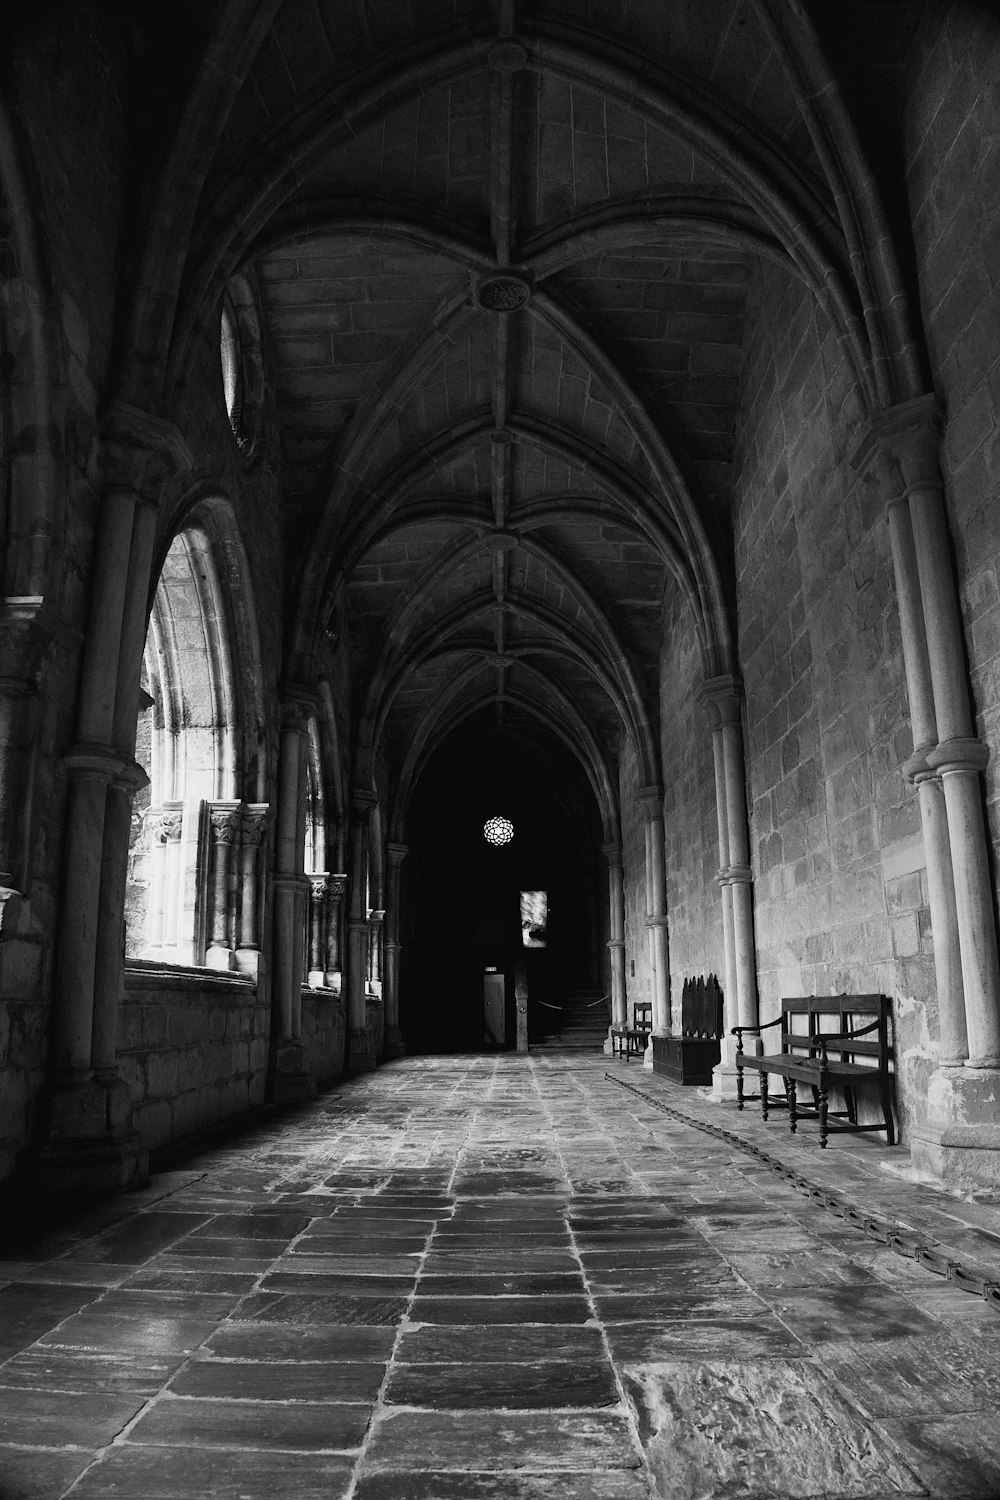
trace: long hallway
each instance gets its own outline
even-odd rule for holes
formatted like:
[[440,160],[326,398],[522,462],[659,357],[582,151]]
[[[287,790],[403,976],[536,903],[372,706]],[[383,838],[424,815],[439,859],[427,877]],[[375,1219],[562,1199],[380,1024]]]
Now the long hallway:
[[[1000,1487],[1000,1323],[994,1310],[879,1245],[733,1145],[662,1113],[656,1101],[691,1108],[688,1092],[604,1059],[491,1057],[405,1060],[349,1084],[78,1218],[8,1251],[0,1300],[0,1496],[5,1500],[219,1497],[411,1500],[635,1500],[640,1497],[995,1495]],[[1000,1212],[885,1179],[885,1201],[903,1205],[1000,1251]],[[835,1141],[823,1158],[807,1137],[787,1149],[844,1182],[866,1146]],[[755,1121],[696,1101],[703,1114],[753,1137]],[[788,1132],[772,1124],[766,1146],[782,1151]]]

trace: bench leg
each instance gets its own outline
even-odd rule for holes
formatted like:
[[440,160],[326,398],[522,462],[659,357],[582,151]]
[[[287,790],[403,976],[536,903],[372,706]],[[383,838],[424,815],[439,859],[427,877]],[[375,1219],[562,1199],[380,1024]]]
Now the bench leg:
[[739,1112],[743,1112],[744,1104],[743,1079],[743,1070],[737,1060],[736,1071],[737,1107]]
[[821,1149],[825,1149],[827,1145],[828,1127],[827,1119],[828,1115],[828,1092],[825,1084],[820,1086],[817,1092],[820,1136],[819,1143]]
[[845,1102],[849,1122],[853,1125],[857,1125],[857,1109],[855,1089],[845,1086],[844,1090]]
[[785,1081],[785,1089],[788,1108],[790,1132],[794,1134],[797,1128],[797,1103],[796,1084],[794,1079],[787,1077]]
[[882,1081],[880,1085],[880,1097],[887,1133],[887,1144],[891,1146],[895,1143],[895,1135],[890,1093],[888,1081]]
[[762,1069],[760,1072],[760,1092],[762,1117],[766,1122],[768,1118],[768,1090],[767,1073]]

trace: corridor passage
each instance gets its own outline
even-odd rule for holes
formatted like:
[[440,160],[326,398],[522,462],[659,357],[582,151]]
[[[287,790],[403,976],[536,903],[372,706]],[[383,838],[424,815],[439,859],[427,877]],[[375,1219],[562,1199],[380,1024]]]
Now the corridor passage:
[[[617,1061],[505,1056],[402,1060],[155,1179],[147,1191],[106,1204],[7,1252],[0,1308],[0,1497],[287,1500],[615,1500],[762,1497],[986,1496],[1000,1493],[1000,1313],[877,1243],[735,1146],[658,1111],[655,1098],[760,1140],[762,1127]],[[926,1219],[1000,1252],[1000,1210],[914,1189],[878,1171],[879,1148],[838,1139],[822,1157],[805,1129],[789,1152],[828,1183],[849,1170],[903,1217],[907,1193]],[[788,1132],[780,1121],[767,1128],[767,1149],[784,1150]]]

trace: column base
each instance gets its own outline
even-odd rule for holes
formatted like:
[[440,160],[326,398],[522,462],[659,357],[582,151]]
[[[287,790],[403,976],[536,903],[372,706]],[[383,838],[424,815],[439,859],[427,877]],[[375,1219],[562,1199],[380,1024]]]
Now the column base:
[[294,1103],[314,1096],[316,1092],[316,1083],[306,1066],[303,1046],[300,1040],[278,1042],[272,1049],[269,1096],[272,1102],[280,1104]]
[[927,1092],[927,1119],[913,1130],[910,1148],[911,1160],[916,1171],[930,1173],[945,1187],[958,1192],[996,1191],[1000,1182],[1000,1068],[940,1067],[931,1075]]
[[[737,1081],[735,1064],[723,1058],[713,1069],[712,1074],[711,1098],[716,1102],[729,1101],[735,1101],[737,1097]],[[747,1085],[747,1075],[743,1080]]]
[[371,1040],[366,1030],[352,1030],[348,1037],[347,1060],[348,1072],[353,1073],[359,1073],[376,1070],[377,1061],[371,1046]]
[[149,1181],[149,1155],[138,1132],[131,1130],[119,1136],[86,1139],[53,1141],[39,1152],[35,1160],[34,1190],[40,1198],[55,1203],[94,1197],[141,1187]]
[[385,1058],[390,1059],[397,1059],[406,1055],[406,1049],[400,1028],[396,1026],[388,1026],[385,1033]]
[[609,1026],[608,1033],[603,1044],[603,1054],[606,1056],[615,1056],[614,1050],[612,1026]]

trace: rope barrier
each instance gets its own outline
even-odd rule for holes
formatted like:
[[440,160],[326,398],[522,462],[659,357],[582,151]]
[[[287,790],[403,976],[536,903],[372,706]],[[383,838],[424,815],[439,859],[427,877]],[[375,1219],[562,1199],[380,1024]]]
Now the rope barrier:
[[899,1255],[915,1261],[929,1271],[948,1280],[961,1290],[980,1296],[1000,1313],[1000,1282],[981,1275],[977,1270],[966,1267],[933,1242],[927,1240],[902,1224],[858,1207],[837,1191],[823,1188],[734,1132],[694,1118],[646,1093],[636,1086],[605,1072],[605,1080],[625,1089],[656,1109],[683,1124],[721,1140],[752,1156],[805,1194],[818,1200],[821,1206],[860,1228],[867,1235]]

